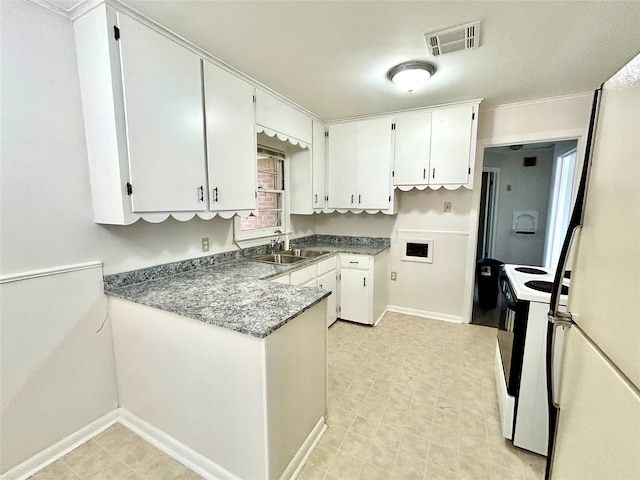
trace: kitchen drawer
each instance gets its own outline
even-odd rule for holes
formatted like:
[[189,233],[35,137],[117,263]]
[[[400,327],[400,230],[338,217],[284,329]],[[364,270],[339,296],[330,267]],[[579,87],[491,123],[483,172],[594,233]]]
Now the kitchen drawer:
[[291,285],[301,285],[310,281],[311,280],[316,278],[316,265],[314,264],[298,270],[294,271],[290,273],[291,281]]
[[332,270],[336,269],[337,264],[337,260],[336,256],[332,256],[332,257],[321,261],[317,263],[317,276],[320,276]]
[[272,279],[271,281],[278,283],[289,284],[290,282],[290,278],[289,274],[284,274],[286,275],[279,276],[277,277]]
[[371,257],[363,255],[341,254],[340,257],[340,264],[341,268],[347,268],[369,270],[371,262]]

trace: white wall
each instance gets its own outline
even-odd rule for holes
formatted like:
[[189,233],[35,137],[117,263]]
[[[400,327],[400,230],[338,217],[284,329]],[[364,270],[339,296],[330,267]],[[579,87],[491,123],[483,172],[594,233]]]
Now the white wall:
[[110,320],[105,321],[107,314],[107,302],[103,293],[102,270],[99,264],[92,268],[9,282],[0,284],[0,303],[2,314],[0,325],[0,365],[1,387],[0,424],[0,475],[117,408],[118,400]]
[[[506,263],[543,266],[543,257],[547,224],[547,218],[552,171],[554,160],[553,148],[546,149],[499,152],[484,151],[484,166],[500,168],[500,179],[495,230],[496,234],[494,257]],[[535,211],[539,213],[537,230],[535,234],[516,234],[513,227],[513,211]],[[524,157],[536,157],[536,165],[528,167],[523,166]]]

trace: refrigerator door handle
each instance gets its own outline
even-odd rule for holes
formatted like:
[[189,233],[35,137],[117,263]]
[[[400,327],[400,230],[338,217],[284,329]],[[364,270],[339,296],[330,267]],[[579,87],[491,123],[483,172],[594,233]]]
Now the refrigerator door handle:
[[547,366],[548,384],[548,400],[557,410],[560,407],[559,402],[556,400],[558,392],[555,391],[556,380],[555,355],[556,350],[557,330],[559,328],[570,328],[574,323],[572,320],[570,313],[558,312],[557,316],[548,315],[549,326],[548,335],[551,335],[550,343],[550,347],[548,350]]

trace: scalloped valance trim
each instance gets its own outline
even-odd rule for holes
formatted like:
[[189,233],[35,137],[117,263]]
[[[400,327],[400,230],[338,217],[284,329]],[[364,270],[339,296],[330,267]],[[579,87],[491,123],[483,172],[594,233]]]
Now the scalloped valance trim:
[[141,219],[149,223],[157,224],[165,221],[170,217],[181,222],[191,221],[196,216],[204,220],[210,220],[215,217],[219,217],[225,219],[230,219],[237,215],[243,218],[249,216],[252,212],[252,210],[235,210],[231,211],[219,211],[183,212],[170,212],[134,214],[133,220],[126,225],[132,224]]
[[414,189],[421,190],[419,191],[425,190],[428,188],[434,190],[438,190],[442,188],[452,191],[461,188],[465,188],[468,190],[472,190],[472,186],[465,184],[439,185],[428,185],[398,185],[394,186],[394,188],[404,192],[410,191]]
[[270,137],[276,137],[280,140],[288,142],[295,146],[298,145],[302,148],[306,149],[310,148],[310,144],[301,140],[276,131],[258,124],[256,124],[256,133],[263,133]]

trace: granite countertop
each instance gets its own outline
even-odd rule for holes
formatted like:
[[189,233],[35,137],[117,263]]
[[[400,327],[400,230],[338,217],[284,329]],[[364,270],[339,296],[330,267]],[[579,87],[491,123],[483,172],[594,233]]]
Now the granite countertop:
[[242,253],[237,253],[235,258],[230,257],[228,252],[207,258],[209,265],[202,262],[192,261],[179,262],[105,277],[105,294],[174,313],[217,326],[260,338],[265,337],[331,294],[319,288],[301,287],[268,281],[273,278],[302,268],[340,253],[375,255],[389,248],[389,244],[336,244],[335,237],[324,236],[328,241],[308,241],[291,247],[324,251],[328,254],[290,264],[272,264],[242,257]]

